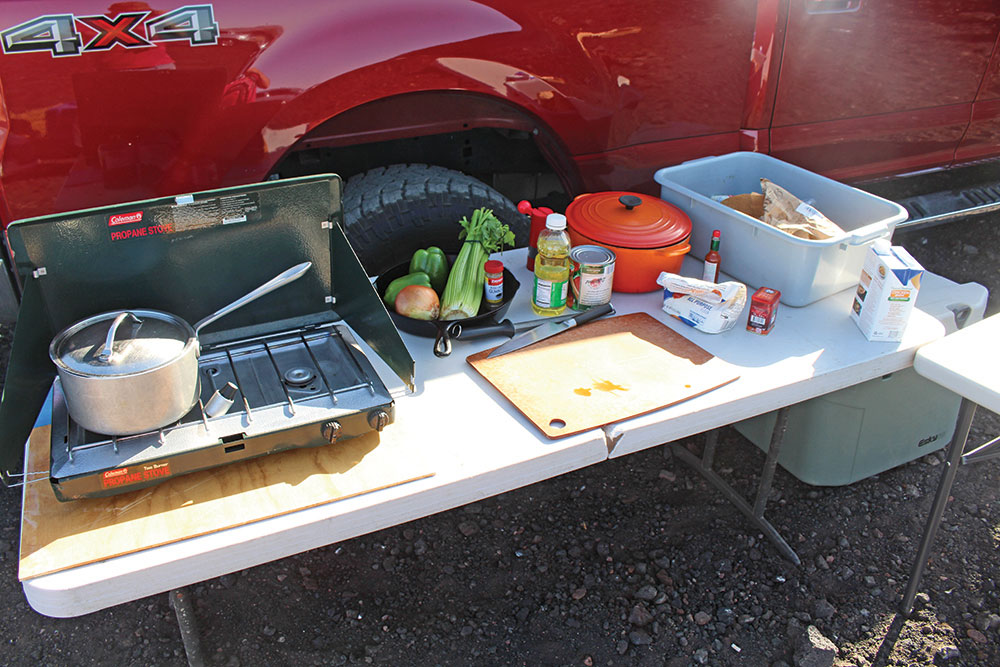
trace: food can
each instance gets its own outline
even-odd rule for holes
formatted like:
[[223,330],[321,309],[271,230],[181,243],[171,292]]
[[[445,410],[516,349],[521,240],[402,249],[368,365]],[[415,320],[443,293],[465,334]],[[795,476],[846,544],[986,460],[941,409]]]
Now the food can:
[[601,246],[593,245],[581,245],[573,247],[570,253],[572,268],[570,281],[571,285],[571,300],[570,305],[573,309],[583,311],[595,306],[607,304],[611,299],[613,277],[616,258],[614,252]]
[[781,292],[775,289],[761,286],[751,297],[747,325],[747,330],[757,334],[766,335],[771,331],[775,323]]

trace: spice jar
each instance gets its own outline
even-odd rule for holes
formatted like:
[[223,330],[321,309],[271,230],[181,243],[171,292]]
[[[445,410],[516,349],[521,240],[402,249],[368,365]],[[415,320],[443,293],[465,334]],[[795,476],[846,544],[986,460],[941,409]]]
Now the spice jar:
[[501,261],[497,260],[489,260],[484,263],[485,278],[484,285],[486,302],[490,305],[499,305],[503,300],[503,265]]

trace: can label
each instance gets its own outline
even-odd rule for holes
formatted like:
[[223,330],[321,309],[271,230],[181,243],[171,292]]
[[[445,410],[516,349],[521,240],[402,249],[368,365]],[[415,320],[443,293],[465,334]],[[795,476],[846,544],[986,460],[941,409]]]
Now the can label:
[[584,310],[609,303],[611,299],[615,259],[615,255],[612,251],[601,246],[591,245],[575,246],[571,251],[572,270],[570,279],[571,287],[571,307],[576,310]]

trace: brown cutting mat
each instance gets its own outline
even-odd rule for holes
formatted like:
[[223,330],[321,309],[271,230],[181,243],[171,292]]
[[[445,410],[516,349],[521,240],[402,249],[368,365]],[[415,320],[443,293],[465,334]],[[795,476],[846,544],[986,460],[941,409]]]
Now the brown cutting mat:
[[[22,520],[19,580],[24,580],[81,565],[347,498],[432,476],[427,463],[419,461],[419,450],[405,448],[405,443],[381,441],[378,434],[373,433],[335,445],[291,450],[171,479],[156,486],[115,496],[62,502],[57,500],[47,479],[30,482],[25,490]],[[28,471],[45,471],[48,467],[50,426],[34,428],[30,442]]]
[[737,368],[719,359],[647,314],[637,313],[598,320],[567,331],[517,351],[489,359],[487,350],[468,357],[467,361],[508,399],[549,438],[558,438],[619,421],[684,401],[734,381],[740,376]]

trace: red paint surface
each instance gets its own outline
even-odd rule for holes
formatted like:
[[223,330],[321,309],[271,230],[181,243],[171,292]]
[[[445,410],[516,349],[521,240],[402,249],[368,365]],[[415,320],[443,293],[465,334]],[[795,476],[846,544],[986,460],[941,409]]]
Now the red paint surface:
[[[855,12],[810,14],[818,0],[708,0],[696,3],[646,2],[470,2],[466,0],[262,3],[221,0],[212,4],[220,30],[218,44],[200,47],[177,41],[129,51],[116,44],[106,51],[56,58],[48,53],[0,54],[0,214],[4,220],[262,180],[287,151],[303,145],[342,145],[472,127],[537,128],[540,147],[574,193],[590,190],[658,191],[651,177],[655,169],[689,159],[750,148],[844,179],[951,163],[961,140],[960,158],[996,155],[1000,130],[1000,80],[996,61],[988,68],[1000,25],[998,9],[992,0],[865,0]],[[182,4],[118,3],[13,0],[1,3],[0,30],[51,12],[114,18],[122,12],[151,11],[151,19]]]

